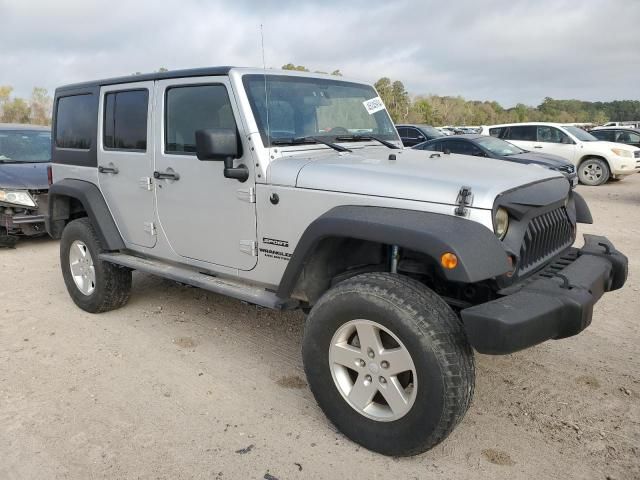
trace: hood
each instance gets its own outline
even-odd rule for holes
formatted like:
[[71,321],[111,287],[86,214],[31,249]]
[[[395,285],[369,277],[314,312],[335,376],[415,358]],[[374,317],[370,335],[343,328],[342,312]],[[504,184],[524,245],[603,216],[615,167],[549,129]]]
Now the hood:
[[559,156],[551,154],[528,151],[520,154],[503,157],[506,160],[520,161],[530,163],[534,163],[555,168],[564,167],[572,164],[565,159]]
[[[429,157],[435,153],[410,149],[395,151],[382,147],[369,147],[342,154],[320,152],[304,155],[283,156],[270,164],[268,175],[269,183],[303,188],[455,205],[461,186],[470,187],[474,196],[472,207],[476,208],[491,209],[495,199],[499,194],[517,187],[562,176],[558,173],[550,170],[500,160],[480,161],[475,157],[452,154]],[[390,154],[395,154],[396,160],[389,160]]]
[[47,167],[49,163],[44,162],[42,163],[0,163],[0,188],[31,190],[47,190],[49,187],[48,182]]
[[604,141],[593,141],[591,142],[583,142],[583,146],[588,149],[602,151],[610,154],[610,150],[616,148],[616,149],[627,150],[633,152],[639,149],[634,146],[626,144]]

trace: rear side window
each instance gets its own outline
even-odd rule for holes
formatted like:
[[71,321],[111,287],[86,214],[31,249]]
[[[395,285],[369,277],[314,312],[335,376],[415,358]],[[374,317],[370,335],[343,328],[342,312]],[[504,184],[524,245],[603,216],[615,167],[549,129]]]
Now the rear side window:
[[60,97],[58,101],[56,113],[55,141],[58,148],[64,148],[88,150],[91,146],[92,138],[95,134],[94,101],[92,95],[73,95],[75,96]]
[[455,141],[451,142],[447,142],[447,147],[451,153],[466,155],[481,155],[482,151],[477,147],[469,142]]
[[408,136],[406,127],[399,127],[397,128],[399,136],[402,138],[407,138]]
[[490,128],[489,130],[489,134],[494,137],[501,138],[503,138],[502,135],[505,132],[506,128],[498,127],[496,128]]
[[229,97],[225,85],[195,85],[193,86],[182,86],[169,88],[166,93],[165,122],[165,153],[189,154],[196,153],[195,132],[202,129],[225,128],[237,130]]
[[107,93],[104,99],[104,116],[103,143],[105,148],[112,149],[146,151],[147,141],[148,90],[123,91]]
[[536,126],[514,126],[509,128],[505,136],[501,137],[502,138],[510,140],[533,141],[537,141],[537,131]]

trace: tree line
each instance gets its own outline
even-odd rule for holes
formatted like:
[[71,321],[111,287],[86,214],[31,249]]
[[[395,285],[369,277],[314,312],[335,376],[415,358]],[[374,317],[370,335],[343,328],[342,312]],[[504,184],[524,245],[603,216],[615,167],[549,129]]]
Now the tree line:
[[[544,121],[564,123],[581,123],[602,124],[608,121],[625,121],[640,120],[640,100],[619,100],[607,102],[593,102],[577,100],[560,100],[547,97],[536,107],[519,103],[513,108],[505,108],[495,101],[479,101],[467,100],[461,96],[418,95],[412,96],[408,93],[402,81],[383,77],[376,82],[375,86],[395,123],[424,123],[436,126],[449,125],[486,125],[504,123],[535,121]],[[0,86],[0,123],[28,123],[42,125],[51,125],[52,99],[45,88],[35,87],[28,99],[12,96],[13,86]],[[283,70],[310,72],[306,66],[289,63],[282,66]],[[329,73],[335,76],[343,76],[339,68]],[[164,67],[158,71],[167,71]]]
[[52,99],[45,88],[37,87],[33,88],[30,98],[21,98],[12,95],[13,91],[13,86],[0,86],[0,123],[21,123],[26,124],[51,125],[52,103]]
[[593,102],[577,100],[558,100],[547,96],[541,104],[535,107],[519,103],[514,108],[505,108],[495,101],[471,101],[459,96],[420,95],[410,96],[401,81],[383,77],[374,84],[395,123],[422,123],[436,126],[451,125],[485,125],[505,123],[536,121],[543,121],[563,123],[589,123],[598,125],[611,121],[621,121],[640,120],[640,100],[619,100],[608,102]]

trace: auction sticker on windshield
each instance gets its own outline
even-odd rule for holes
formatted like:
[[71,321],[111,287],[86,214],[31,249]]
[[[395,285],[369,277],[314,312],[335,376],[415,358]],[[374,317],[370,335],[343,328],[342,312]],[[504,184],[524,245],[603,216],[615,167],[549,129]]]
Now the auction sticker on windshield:
[[371,115],[377,112],[385,109],[384,103],[380,97],[376,97],[365,101],[364,100],[363,104],[370,115]]

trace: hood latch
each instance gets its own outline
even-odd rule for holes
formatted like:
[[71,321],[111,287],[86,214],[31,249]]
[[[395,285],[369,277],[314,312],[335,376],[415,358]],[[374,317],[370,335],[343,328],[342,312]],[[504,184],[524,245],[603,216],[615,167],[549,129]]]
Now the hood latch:
[[462,186],[459,192],[456,200],[457,206],[454,212],[456,216],[466,216],[468,212],[467,207],[471,206],[473,202],[473,194],[471,188],[467,186]]

